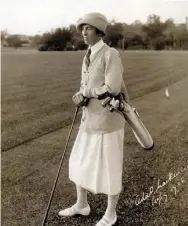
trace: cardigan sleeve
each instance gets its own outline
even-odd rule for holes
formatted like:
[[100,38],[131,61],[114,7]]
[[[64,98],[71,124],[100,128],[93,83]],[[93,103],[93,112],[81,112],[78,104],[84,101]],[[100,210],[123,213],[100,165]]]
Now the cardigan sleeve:
[[80,88],[79,92],[82,92],[83,94],[84,86],[83,76],[84,72],[83,74],[84,68],[84,59],[82,63],[81,76]]
[[93,97],[97,99],[98,95],[108,92],[114,95],[117,95],[121,90],[122,81],[123,75],[123,67],[121,61],[121,59],[119,53],[116,49],[112,48],[111,47],[105,56],[105,81],[103,86],[94,88],[87,88],[83,89],[83,95],[89,98]]

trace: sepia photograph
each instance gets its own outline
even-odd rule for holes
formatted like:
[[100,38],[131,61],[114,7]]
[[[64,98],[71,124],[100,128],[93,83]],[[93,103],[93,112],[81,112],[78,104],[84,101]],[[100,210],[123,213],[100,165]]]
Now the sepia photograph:
[[188,226],[188,1],[152,0],[68,0],[31,0],[2,0],[0,4],[1,62],[1,226],[156,226]]

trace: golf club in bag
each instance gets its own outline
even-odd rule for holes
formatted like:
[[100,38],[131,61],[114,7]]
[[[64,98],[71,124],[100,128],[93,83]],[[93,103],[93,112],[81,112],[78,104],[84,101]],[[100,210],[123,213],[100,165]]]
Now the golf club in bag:
[[149,132],[141,120],[141,119],[136,109],[132,107],[127,103],[125,101],[125,97],[123,93],[119,93],[117,96],[113,96],[113,95],[107,92],[98,97],[99,101],[103,99],[102,106],[105,107],[108,105],[110,106],[110,110],[111,112],[115,111],[119,113],[123,116],[130,126],[134,134],[136,139],[143,149],[148,150],[152,150],[154,147],[154,143],[152,138]]

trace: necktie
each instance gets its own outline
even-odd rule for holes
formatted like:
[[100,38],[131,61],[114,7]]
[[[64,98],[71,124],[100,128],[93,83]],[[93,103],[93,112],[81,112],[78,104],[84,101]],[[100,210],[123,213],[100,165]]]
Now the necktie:
[[86,68],[88,69],[90,62],[91,49],[89,48],[86,54],[85,59]]

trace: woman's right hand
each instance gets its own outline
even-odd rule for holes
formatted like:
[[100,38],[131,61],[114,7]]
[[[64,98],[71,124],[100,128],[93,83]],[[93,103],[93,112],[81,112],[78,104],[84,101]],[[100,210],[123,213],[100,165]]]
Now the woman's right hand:
[[77,105],[79,105],[83,102],[84,98],[82,92],[80,91],[76,93],[75,93],[72,98],[73,102]]

